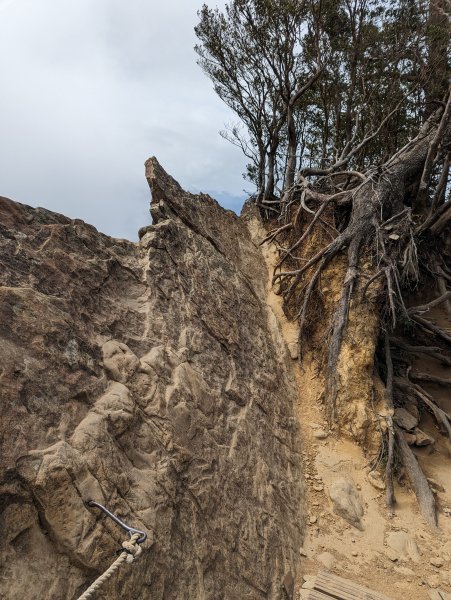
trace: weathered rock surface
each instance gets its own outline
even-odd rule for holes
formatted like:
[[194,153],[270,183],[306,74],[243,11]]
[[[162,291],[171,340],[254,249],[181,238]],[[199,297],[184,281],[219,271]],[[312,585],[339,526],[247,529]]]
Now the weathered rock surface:
[[416,542],[408,533],[401,531],[395,531],[388,534],[386,540],[388,547],[394,551],[400,559],[409,559],[415,562],[420,562],[420,553]]
[[404,408],[395,408],[395,419],[398,425],[405,430],[409,432],[414,430],[418,423],[418,418],[417,418]]
[[330,486],[329,495],[332,501],[334,512],[356,528],[363,530],[363,525],[361,519],[364,513],[363,505],[358,491],[354,483],[347,479],[338,479]]
[[112,599],[252,599],[285,597],[284,583],[296,574],[303,529],[299,436],[293,409],[296,397],[289,358],[274,317],[265,303],[266,268],[242,221],[207,196],[186,194],[152,158],[145,166],[153,196],[152,207],[153,225],[142,230],[140,244],[109,238],[85,223],[0,198],[0,367],[2,403],[0,471],[2,519],[0,597],[7,599],[75,599],[112,561],[124,535],[117,526],[83,503],[90,499],[103,503],[127,521],[150,535],[140,560],[116,574],[100,597]]

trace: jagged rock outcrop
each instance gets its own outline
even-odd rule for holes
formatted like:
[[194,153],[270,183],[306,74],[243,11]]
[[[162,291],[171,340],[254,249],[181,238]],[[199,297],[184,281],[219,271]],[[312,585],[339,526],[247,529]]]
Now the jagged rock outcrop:
[[0,198],[0,367],[2,404],[0,469],[2,522],[0,596],[6,599],[75,599],[113,559],[124,532],[83,503],[90,499],[103,503],[131,524],[148,532],[149,538],[140,560],[120,572],[98,597],[113,599],[236,599],[285,598],[284,582],[296,571],[303,530],[300,448],[294,409],[296,395],[288,357],[275,320],[265,301],[266,268],[242,221],[207,196],[187,194],[152,158],[145,165],[153,196],[152,207],[153,225],[143,229],[138,244],[105,236],[86,223]]

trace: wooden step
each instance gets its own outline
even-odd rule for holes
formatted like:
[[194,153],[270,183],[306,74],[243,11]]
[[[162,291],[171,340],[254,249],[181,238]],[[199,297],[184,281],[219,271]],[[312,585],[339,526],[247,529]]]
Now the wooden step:
[[314,589],[310,591],[307,597],[310,600],[391,600],[389,597],[371,590],[353,582],[324,571],[319,573],[315,580]]
[[308,596],[307,595],[307,600],[331,600],[331,596],[327,595],[327,596],[322,593],[315,590],[310,590]]

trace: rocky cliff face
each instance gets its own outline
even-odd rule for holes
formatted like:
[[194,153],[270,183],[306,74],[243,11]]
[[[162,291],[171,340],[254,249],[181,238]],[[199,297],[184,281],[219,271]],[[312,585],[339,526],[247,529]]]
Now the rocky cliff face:
[[303,530],[299,436],[293,408],[296,394],[287,354],[274,317],[265,301],[266,267],[243,222],[207,196],[187,194],[152,158],[145,166],[153,197],[151,209],[154,225],[142,229],[140,244],[109,238],[85,223],[0,198],[0,366],[2,406],[0,467],[2,519],[0,597],[7,599],[75,599],[112,561],[124,534],[115,524],[84,504],[91,499],[106,505],[130,524],[146,531],[149,537],[140,559],[114,577],[99,597],[114,599],[283,599],[290,590],[290,573],[295,574]]

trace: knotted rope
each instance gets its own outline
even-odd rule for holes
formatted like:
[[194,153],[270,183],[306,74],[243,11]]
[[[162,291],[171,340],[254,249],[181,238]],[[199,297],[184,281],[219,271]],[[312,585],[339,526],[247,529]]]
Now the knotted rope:
[[120,567],[124,563],[131,563],[138,558],[142,551],[142,549],[136,541],[141,538],[141,533],[136,533],[131,536],[130,540],[127,540],[122,543],[123,550],[119,556],[103,574],[91,584],[91,585],[77,600],[88,600],[93,597],[98,590]]

